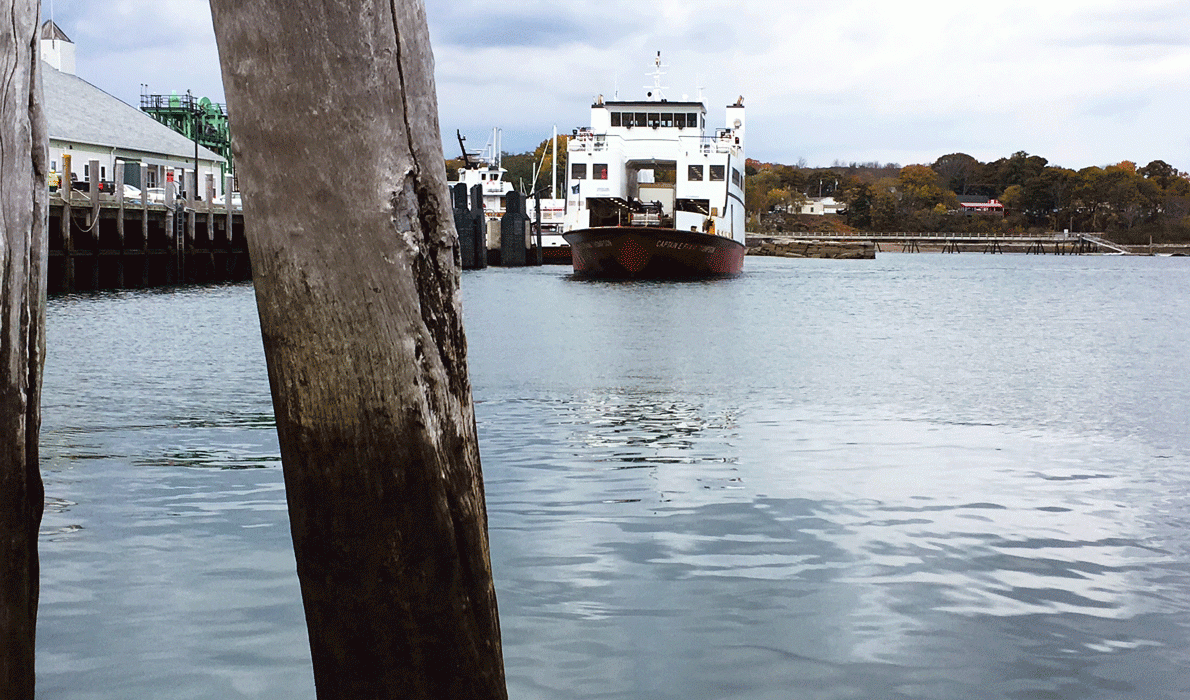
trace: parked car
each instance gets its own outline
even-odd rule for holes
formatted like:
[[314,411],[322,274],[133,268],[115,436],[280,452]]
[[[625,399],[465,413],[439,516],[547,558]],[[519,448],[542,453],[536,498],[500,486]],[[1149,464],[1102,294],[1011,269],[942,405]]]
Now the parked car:
[[[241,194],[237,191],[231,192],[231,201],[230,206],[233,208],[242,208]],[[218,195],[212,201],[212,203],[217,206],[223,206],[225,201],[225,195]]]
[[139,200],[141,197],[141,190],[134,186],[127,184],[123,184],[123,196],[125,200]]
[[148,203],[165,204],[165,188],[155,187],[146,189]]

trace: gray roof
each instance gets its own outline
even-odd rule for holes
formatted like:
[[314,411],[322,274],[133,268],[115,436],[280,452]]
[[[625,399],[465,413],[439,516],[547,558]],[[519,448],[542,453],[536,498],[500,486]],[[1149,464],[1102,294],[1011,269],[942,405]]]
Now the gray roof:
[[[142,111],[125,103],[76,76],[58,71],[42,61],[45,111],[49,135],[51,139],[170,157],[182,160],[193,159],[195,151],[194,142],[157,121]],[[198,151],[200,160],[223,162],[223,157],[201,146]]]
[[69,38],[61,29],[57,24],[48,19],[41,27],[40,39],[47,40],[58,40],[73,43]]

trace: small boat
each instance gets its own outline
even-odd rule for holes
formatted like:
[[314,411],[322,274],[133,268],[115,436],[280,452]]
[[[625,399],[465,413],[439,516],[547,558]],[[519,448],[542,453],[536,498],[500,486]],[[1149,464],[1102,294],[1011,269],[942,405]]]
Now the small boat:
[[726,108],[726,127],[707,133],[705,104],[701,101],[669,101],[662,95],[660,52],[655,60],[654,87],[642,101],[606,101],[599,96],[591,107],[591,126],[574,130],[568,146],[568,182],[563,237],[570,246],[574,274],[581,278],[688,279],[735,276],[741,273],[745,254],[744,155],[745,117],[742,97]]

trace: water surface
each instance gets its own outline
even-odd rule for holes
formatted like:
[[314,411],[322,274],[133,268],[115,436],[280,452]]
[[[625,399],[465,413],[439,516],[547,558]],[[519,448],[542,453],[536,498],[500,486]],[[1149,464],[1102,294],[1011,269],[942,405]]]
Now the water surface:
[[[463,293],[510,694],[511,698],[1175,698],[1190,696],[1190,530],[1188,521],[1190,380],[1181,364],[1190,341],[1190,261],[1179,258],[883,254],[875,261],[749,259],[739,280],[681,284],[579,282],[558,267],[466,272]],[[242,286],[52,299],[42,444],[48,501],[42,539],[43,583],[38,646],[39,698],[314,698],[253,292]]]

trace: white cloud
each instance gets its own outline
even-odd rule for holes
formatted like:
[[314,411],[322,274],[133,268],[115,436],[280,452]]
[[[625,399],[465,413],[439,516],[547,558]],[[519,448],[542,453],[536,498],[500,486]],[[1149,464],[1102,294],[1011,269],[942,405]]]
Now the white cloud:
[[[564,132],[586,123],[590,101],[597,94],[641,95],[652,56],[662,50],[670,99],[692,96],[703,86],[713,121],[720,119],[720,106],[743,94],[750,109],[750,155],[764,160],[828,165],[833,161],[929,162],[946,153],[963,151],[987,161],[1024,149],[1067,167],[1159,159],[1190,170],[1190,138],[1179,118],[1190,108],[1190,39],[1182,29],[1190,24],[1190,6],[1181,0],[1007,0],[979,7],[942,0],[808,2],[804,0],[660,0],[644,3],[628,0],[498,3],[475,0],[427,0],[427,12],[435,53],[442,128],[450,153],[456,128],[478,140],[496,126],[504,128],[506,150],[525,151],[547,136],[554,123]],[[194,90],[194,94],[223,98],[207,1],[54,0],[59,23],[78,45],[79,75],[134,104],[142,82],[157,92]]]

